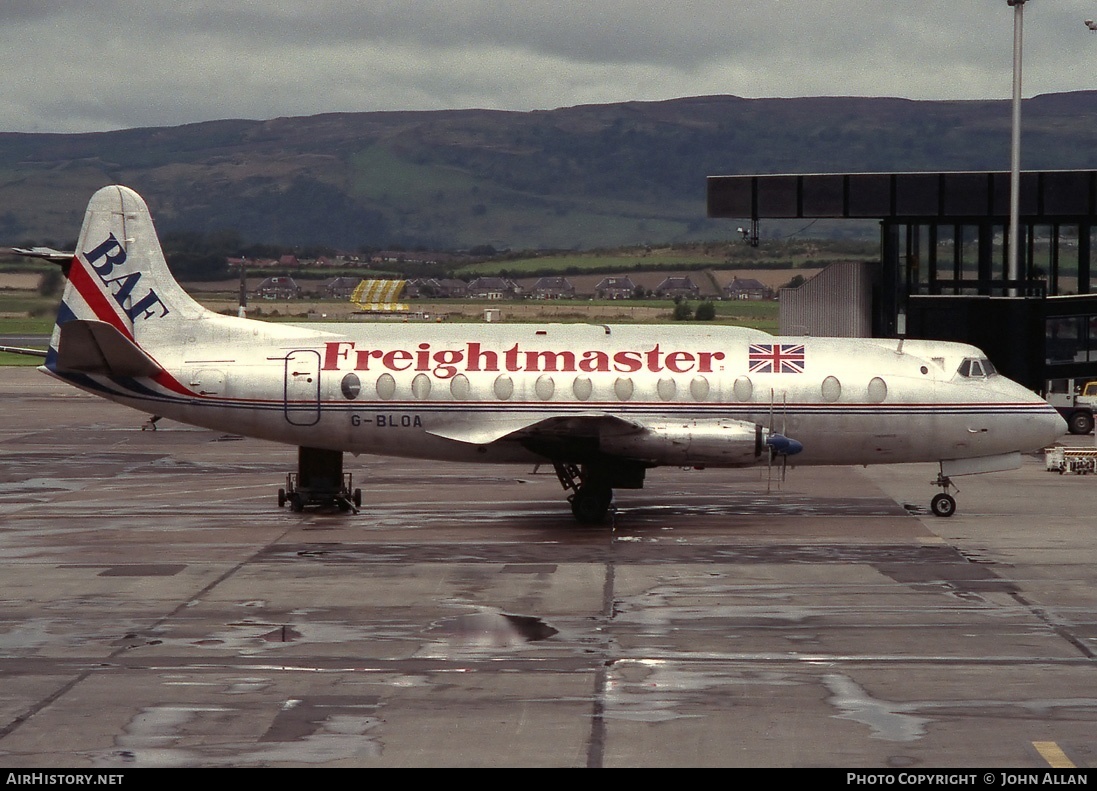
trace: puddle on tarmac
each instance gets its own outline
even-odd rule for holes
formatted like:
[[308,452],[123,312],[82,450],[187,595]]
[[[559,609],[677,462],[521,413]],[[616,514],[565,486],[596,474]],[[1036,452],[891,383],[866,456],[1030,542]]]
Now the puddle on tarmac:
[[[307,727],[294,738],[239,742],[228,738],[220,744],[212,745],[194,734],[209,734],[220,730],[237,731],[239,722],[254,716],[254,712],[222,705],[157,705],[140,709],[117,737],[114,750],[91,756],[94,767],[118,767],[249,766],[273,763],[324,764],[379,756],[383,750],[378,732],[382,723],[373,706],[331,706],[311,707]],[[282,713],[292,717],[294,709],[302,708],[301,701],[285,701]]]
[[558,634],[558,630],[545,623],[542,619],[530,616],[515,615],[498,612],[485,611],[441,619],[430,626],[426,631],[427,635],[438,640],[437,644],[428,647],[429,654],[437,654],[439,648],[448,648],[456,652],[519,648],[528,644],[546,640]]
[[[732,700],[736,695],[758,688],[799,685],[803,682],[781,671],[742,670],[722,668],[702,669],[694,664],[654,659],[631,659],[614,662],[607,676],[604,697],[604,718],[650,723],[684,719],[703,718],[713,705],[726,705],[718,702]],[[750,691],[750,695],[757,697],[757,691]]]
[[889,741],[914,741],[925,735],[925,726],[932,720],[925,717],[916,716],[907,712],[919,708],[916,704],[880,700],[872,698],[869,693],[847,677],[839,674],[829,674],[822,679],[831,694],[827,701],[842,713],[835,716],[867,725],[871,729],[873,738]]
[[1084,712],[1088,719],[1097,709],[1097,698],[1074,698],[1019,700],[990,700],[984,699],[898,702],[876,699],[849,677],[837,673],[823,676],[823,682],[831,694],[827,701],[842,713],[833,716],[863,724],[871,728],[871,738],[900,742],[916,741],[925,735],[927,726],[935,721],[932,717],[918,715],[928,712],[950,717],[959,712],[969,715],[972,711],[995,712],[992,716],[1016,718],[1019,712],[1021,716],[1044,719],[1072,712]]

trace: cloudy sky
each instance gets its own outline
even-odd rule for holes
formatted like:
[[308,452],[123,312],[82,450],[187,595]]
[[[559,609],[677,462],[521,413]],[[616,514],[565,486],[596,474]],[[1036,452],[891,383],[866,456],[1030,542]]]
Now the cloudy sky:
[[[525,0],[41,0],[0,0],[0,131],[75,132],[169,125],[224,118],[267,118],[337,111],[478,108],[529,110],[593,103],[717,94],[762,97],[837,95],[896,96],[918,99],[1008,98],[1011,94],[1013,11],[1001,0]],[[1024,95],[1097,88],[1097,36],[1083,22],[1097,17],[1097,0],[1029,0],[1025,7]]]

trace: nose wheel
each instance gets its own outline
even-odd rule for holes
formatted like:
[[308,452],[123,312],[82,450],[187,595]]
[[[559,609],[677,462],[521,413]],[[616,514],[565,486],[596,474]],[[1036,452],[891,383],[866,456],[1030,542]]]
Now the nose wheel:
[[937,486],[940,486],[943,491],[932,498],[930,506],[933,514],[939,517],[950,517],[956,512],[956,503],[955,498],[949,492],[950,489],[955,489],[949,477],[939,473],[936,480],[932,483]]
[[954,497],[947,493],[942,492],[932,498],[931,505],[931,509],[934,515],[940,517],[949,517],[955,512],[956,504]]

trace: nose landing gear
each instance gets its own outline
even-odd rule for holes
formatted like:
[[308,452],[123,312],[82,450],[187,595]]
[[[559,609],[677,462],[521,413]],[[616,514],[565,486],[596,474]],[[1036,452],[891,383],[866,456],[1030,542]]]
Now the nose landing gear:
[[950,517],[955,513],[956,507],[956,503],[955,499],[949,492],[950,489],[954,489],[958,492],[959,490],[954,487],[950,478],[939,471],[937,478],[932,484],[942,487],[942,492],[934,496],[931,501],[931,510],[935,516],[942,517]]

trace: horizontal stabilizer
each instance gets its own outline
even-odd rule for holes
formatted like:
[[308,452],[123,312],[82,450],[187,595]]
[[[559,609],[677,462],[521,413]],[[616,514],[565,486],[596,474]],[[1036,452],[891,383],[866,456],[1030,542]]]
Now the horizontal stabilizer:
[[70,251],[61,251],[46,247],[34,247],[30,248],[11,248],[12,252],[21,256],[42,259],[54,263],[67,263],[73,259],[75,253]]
[[47,350],[33,349],[21,347],[0,346],[0,352],[38,357],[43,358],[47,358]]
[[92,320],[72,320],[61,325],[57,350],[56,369],[61,372],[75,372],[132,377],[150,377],[161,373],[161,367],[139,347],[109,323]]

